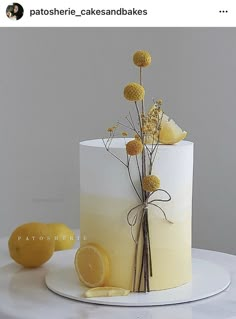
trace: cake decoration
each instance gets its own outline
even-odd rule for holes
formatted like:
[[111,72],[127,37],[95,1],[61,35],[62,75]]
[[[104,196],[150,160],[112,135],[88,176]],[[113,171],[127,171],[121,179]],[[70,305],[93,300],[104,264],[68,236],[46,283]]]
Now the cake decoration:
[[[138,124],[137,125],[131,112],[126,117],[127,123],[116,122],[118,123],[107,130],[110,134],[108,139],[103,141],[106,150],[114,156],[117,157],[109,148],[117,130],[121,125],[136,135],[133,140],[126,142],[127,131],[120,134],[123,136],[127,154],[127,161],[125,162],[118,158],[122,164],[126,166],[131,183],[141,203],[133,208],[128,213],[127,218],[128,222],[131,227],[131,233],[135,243],[135,263],[134,268],[133,291],[140,291],[142,279],[144,284],[144,292],[150,292],[149,276],[152,276],[152,270],[151,245],[149,233],[148,208],[151,204],[163,212],[164,217],[170,224],[172,223],[167,217],[165,212],[157,203],[160,201],[171,201],[171,196],[166,190],[160,189],[160,180],[158,176],[152,175],[152,167],[158,151],[159,143],[173,144],[183,139],[187,134],[178,127],[173,120],[169,119],[161,108],[163,102],[161,98],[157,100],[146,114],[144,102],[145,91],[142,81],[142,68],[151,64],[151,55],[146,51],[137,51],[133,56],[133,63],[140,68],[139,77],[139,83],[132,82],[125,86],[124,91],[124,98],[135,103],[136,116]],[[140,179],[140,187],[134,183],[130,169],[130,162],[132,157],[135,157],[136,164]],[[137,275],[137,257],[141,236],[142,232],[143,249],[140,273]],[[167,199],[160,199],[150,200],[151,196],[158,191],[164,192],[168,195]],[[138,223],[138,230],[135,238],[133,228]],[[133,211],[137,211],[134,216],[130,215]],[[137,277],[139,281],[136,286]],[[140,101],[141,106],[137,105]],[[137,158],[140,154],[141,159]]]
[[[143,83],[143,68],[151,65],[151,55],[146,51],[137,51],[133,56],[133,61],[139,70],[139,81],[126,84],[123,92],[124,98],[134,106],[125,118],[124,122],[118,121],[112,126],[107,129],[108,138],[80,142],[80,230],[81,234],[80,243],[81,248],[77,252],[75,260],[75,266],[80,279],[87,287],[100,288],[93,290],[95,294],[107,296],[112,289],[120,288],[133,292],[146,292],[177,287],[191,281],[191,215],[192,191],[193,143],[181,141],[188,135],[164,112],[162,99],[153,99],[152,104],[147,110],[144,103],[145,91]],[[102,258],[95,259],[86,253],[79,262],[80,251],[87,250],[96,247],[97,255]],[[94,281],[92,275],[100,273],[101,277]],[[102,266],[106,258],[108,268]]]
[[84,295],[84,297],[88,298],[99,297],[106,297],[123,296],[127,296],[130,292],[130,290],[125,289],[118,287],[96,287],[87,290]]
[[78,250],[75,256],[75,268],[80,279],[82,283],[89,287],[98,287],[106,285],[107,279],[108,279],[110,270],[109,259],[106,253],[103,248],[96,244],[91,244],[85,246]]

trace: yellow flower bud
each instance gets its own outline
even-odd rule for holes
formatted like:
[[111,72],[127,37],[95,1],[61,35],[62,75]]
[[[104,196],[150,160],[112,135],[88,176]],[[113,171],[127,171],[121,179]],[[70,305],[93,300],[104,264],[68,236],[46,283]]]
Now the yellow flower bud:
[[143,150],[143,146],[142,142],[138,139],[136,139],[131,141],[126,144],[126,148],[127,154],[132,156],[140,154]]
[[132,101],[139,101],[144,99],[145,92],[144,87],[139,84],[134,82],[130,82],[124,89],[124,96],[127,100]]
[[133,56],[133,61],[136,66],[141,67],[145,67],[149,65],[150,65],[151,61],[151,54],[150,56],[149,52],[143,50],[141,51],[137,51]]
[[149,176],[145,176],[142,181],[142,186],[143,190],[147,191],[148,192],[153,192],[157,190],[159,187],[160,189],[160,180],[157,176],[153,175],[147,175]]

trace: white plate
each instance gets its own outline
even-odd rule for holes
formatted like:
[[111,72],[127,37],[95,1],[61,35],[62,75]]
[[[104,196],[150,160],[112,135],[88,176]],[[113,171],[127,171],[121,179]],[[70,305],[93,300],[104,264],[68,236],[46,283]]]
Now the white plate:
[[84,292],[88,289],[80,284],[76,273],[74,269],[74,260],[75,250],[63,251],[64,259],[63,266],[59,263],[46,274],[45,281],[48,288],[55,293],[68,298],[88,303],[91,303],[114,306],[154,306],[176,304],[199,300],[218,294],[227,288],[230,283],[230,275],[225,269],[213,263],[200,259],[193,258],[193,277],[192,282],[176,288],[146,293],[131,293],[127,296],[87,298],[83,297]]

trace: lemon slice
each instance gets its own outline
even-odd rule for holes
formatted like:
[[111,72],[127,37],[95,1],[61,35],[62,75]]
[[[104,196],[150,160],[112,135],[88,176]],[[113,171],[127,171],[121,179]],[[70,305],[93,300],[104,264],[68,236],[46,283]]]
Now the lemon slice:
[[97,287],[104,286],[109,277],[109,260],[107,255],[103,248],[95,244],[88,244],[78,249],[76,253],[74,262],[76,271],[81,282],[88,287]]
[[185,138],[187,134],[187,132],[182,130],[173,120],[167,120],[169,121],[164,121],[161,125],[160,133],[159,135],[159,139],[160,143],[167,144],[174,144],[179,142]]
[[122,289],[124,288],[114,287],[95,287],[97,288],[92,288],[86,291],[84,295],[85,295],[86,298],[99,297],[104,297],[121,296],[127,296],[130,292],[130,290]]

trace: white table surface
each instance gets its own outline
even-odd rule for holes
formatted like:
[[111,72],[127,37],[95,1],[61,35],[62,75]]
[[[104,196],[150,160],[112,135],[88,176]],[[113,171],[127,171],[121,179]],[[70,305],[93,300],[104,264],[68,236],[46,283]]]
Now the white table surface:
[[202,258],[209,261],[214,262],[224,267],[230,271],[232,281],[230,286],[223,292],[213,297],[199,301],[177,305],[169,306],[145,307],[129,307],[121,307],[101,306],[83,303],[67,299],[59,296],[48,290],[44,282],[44,278],[47,270],[52,268],[55,264],[52,256],[49,262],[39,268],[31,270],[27,270],[22,268],[11,260],[8,254],[7,241],[7,237],[0,239],[0,319],[45,319],[49,318],[64,319],[130,319],[207,319],[236,319],[236,256],[205,250],[193,249],[193,256],[197,258]]

